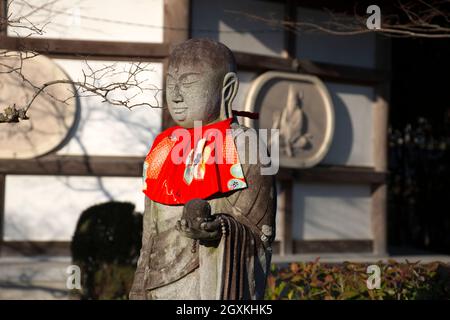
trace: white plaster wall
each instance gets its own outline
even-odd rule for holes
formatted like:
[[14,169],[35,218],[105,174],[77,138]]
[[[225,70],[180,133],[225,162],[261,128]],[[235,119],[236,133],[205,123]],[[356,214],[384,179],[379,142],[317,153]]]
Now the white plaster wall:
[[[251,86],[252,82],[258,75],[258,74],[254,72],[244,71],[238,71],[239,85],[238,93],[237,94],[233,103],[233,110],[237,110],[242,111],[244,110],[245,102],[248,92]],[[239,123],[243,124],[246,118],[242,117],[238,117],[238,119]]]
[[350,239],[372,239],[371,224],[371,209],[370,186],[360,185],[336,185],[295,183],[293,191],[293,238],[300,240],[327,240]]
[[333,101],[335,113],[335,131],[330,149],[322,163],[323,164],[358,166],[374,166],[373,151],[373,125],[374,91],[371,87],[332,83],[325,83]]
[[262,22],[241,14],[254,15],[269,19],[282,20],[284,13],[284,5],[267,1],[241,0],[216,1],[206,0],[193,0],[191,5],[192,7],[192,37],[207,37],[222,42],[233,50],[258,54],[275,56],[279,56],[283,53],[284,39],[283,30],[274,28],[265,22]]
[[[333,102],[335,114],[335,131],[333,137],[332,144],[329,151],[321,163],[329,165],[368,166],[369,167],[374,165],[373,152],[373,123],[374,91],[373,87],[333,83],[325,83]],[[239,72],[240,85],[239,90],[232,108],[238,110],[243,110],[245,99],[252,82],[258,75],[253,72]]]
[[144,212],[144,195],[141,191],[142,185],[142,178],[103,177],[105,178],[88,177],[22,176],[7,176],[6,183],[5,228],[5,240],[9,241],[14,240],[19,241],[23,240],[46,241],[70,241],[75,229],[77,221],[82,211],[93,205],[111,200],[134,202],[137,211]]
[[[130,110],[123,106],[114,106],[102,101],[100,97],[87,96],[80,93],[79,102],[81,106],[80,122],[75,134],[63,148],[56,153],[60,155],[80,155],[87,154],[92,155],[125,156],[144,156],[148,151],[154,138],[161,129],[161,109],[147,106],[138,106]],[[115,65],[115,72],[120,72],[118,76],[102,78],[107,84],[116,81],[123,81],[123,77],[127,75],[131,63],[125,62],[103,61],[87,61],[87,65],[83,60],[54,59],[74,81],[83,81],[83,70],[89,74],[88,65],[94,70],[99,70],[105,66]],[[157,107],[162,105],[161,95],[156,89],[162,87],[162,63],[151,63],[147,66],[148,70],[141,73],[138,80],[143,81],[141,88],[150,88],[139,95],[131,101],[135,104],[145,102]],[[127,97],[132,97],[135,92],[125,91],[118,91],[114,99],[123,99]]]
[[237,94],[233,103],[233,109],[236,110],[244,110],[245,100],[252,83],[252,81],[259,75],[255,72],[245,71],[238,71],[239,85],[238,93]]
[[[7,176],[5,202],[5,240],[54,240],[70,241],[77,221],[82,211],[92,205],[110,200],[129,201],[137,205],[137,211],[143,211],[144,197],[141,191],[141,178],[115,178],[36,176]],[[163,0],[131,0],[127,1],[115,0],[60,0],[47,2],[43,9],[27,17],[30,21],[38,26],[48,23],[43,30],[43,34],[30,36],[49,38],[139,42],[163,42]],[[161,129],[161,110],[145,106],[128,109],[103,103],[99,97],[86,97],[81,94],[79,100],[81,111],[79,125],[74,135],[62,149],[58,150],[57,155],[144,156],[148,151],[154,138]],[[142,85],[147,88],[162,88],[162,63],[151,63],[147,71],[141,73],[139,80],[144,81]],[[53,59],[74,81],[82,80],[82,71],[88,69],[84,60]],[[28,12],[35,6],[40,6],[44,4],[42,0],[14,0],[10,8],[13,18]],[[161,93],[155,96],[156,90],[144,92],[134,99],[133,103],[146,102],[156,106],[162,106]],[[131,65],[127,62],[103,61],[86,61],[94,71],[108,65],[116,64],[116,72],[126,70]],[[27,36],[28,32],[24,29],[8,28],[9,36]],[[131,97],[134,92],[115,92],[115,98]],[[127,73],[123,72],[104,81],[120,81]]]
[[[163,42],[163,0],[73,0],[44,1],[40,0],[13,0],[10,6],[10,12],[13,18],[26,16],[29,21],[39,27],[43,27],[42,35],[32,33],[31,37],[39,37],[63,39],[99,40],[108,41],[147,42]],[[28,29],[18,28],[8,28],[8,35],[15,36],[26,36],[30,33]],[[39,10],[34,9],[41,6]],[[35,11],[30,15],[26,14]]]
[[[80,213],[91,205],[112,199],[134,202],[140,212],[144,209],[140,178],[53,177],[49,176],[7,176],[5,219],[5,240],[70,240]],[[67,12],[59,14],[52,13],[52,22],[45,30],[44,37],[69,39],[162,42],[162,0],[122,1],[115,0],[77,1],[64,0],[59,2],[62,6],[52,10]],[[372,237],[370,229],[370,187],[361,185],[295,184],[293,233],[295,239],[364,239]],[[81,121],[76,134],[58,154],[65,155],[89,155],[142,156],[146,154],[156,134],[160,131],[161,117],[160,110],[140,107],[130,111],[122,107],[112,107],[103,103],[97,98],[85,97],[80,99],[81,107]],[[234,50],[276,56],[282,56],[284,38],[282,30],[274,31],[267,25],[227,11],[232,10],[281,19],[283,15],[283,4],[261,1],[239,0],[223,1],[192,0],[193,12],[192,28],[194,37],[209,37],[224,43]],[[327,164],[367,166],[373,165],[372,142],[373,88],[366,87],[326,83],[335,104],[336,120],[336,130],[331,149],[322,163]],[[374,40],[370,37],[332,37],[328,35],[301,34],[297,43],[297,57],[318,61],[366,67],[374,67]],[[235,110],[241,110],[250,84],[257,74],[251,72],[239,72],[241,83],[234,105]],[[75,80],[82,76],[83,62],[78,60],[56,59],[57,63]],[[154,71],[145,75],[149,83],[161,88],[162,82],[162,65],[153,63]],[[299,17],[309,17],[315,19],[319,13],[300,9]],[[150,94],[140,97],[156,103],[162,103]],[[88,61],[95,68],[111,61]],[[121,68],[126,67],[128,63],[118,62]],[[101,22],[94,17],[105,18]],[[17,30],[9,30],[10,36]],[[37,21],[47,18],[43,15]],[[32,4],[40,1],[32,0]]]
[[[338,36],[317,31],[309,31],[305,30],[299,32],[296,43],[297,57],[314,61],[331,63],[345,65],[371,68],[375,67],[375,33],[368,33],[356,35]],[[297,12],[297,18],[298,22],[305,23],[323,24],[325,22],[334,21],[330,15],[323,11],[303,8],[299,8]],[[334,14],[337,19],[340,19],[338,15]]]

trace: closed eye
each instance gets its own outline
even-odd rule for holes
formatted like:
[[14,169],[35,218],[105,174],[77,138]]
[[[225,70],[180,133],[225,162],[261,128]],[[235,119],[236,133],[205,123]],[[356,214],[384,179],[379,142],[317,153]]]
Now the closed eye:
[[183,87],[186,87],[187,88],[194,84],[198,82],[200,80],[193,80],[191,81],[183,81],[182,83]]

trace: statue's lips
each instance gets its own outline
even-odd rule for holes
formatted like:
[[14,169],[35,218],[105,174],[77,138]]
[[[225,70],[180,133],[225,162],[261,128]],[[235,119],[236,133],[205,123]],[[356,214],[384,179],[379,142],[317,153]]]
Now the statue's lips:
[[178,115],[179,114],[183,114],[187,109],[188,108],[174,108],[174,113]]

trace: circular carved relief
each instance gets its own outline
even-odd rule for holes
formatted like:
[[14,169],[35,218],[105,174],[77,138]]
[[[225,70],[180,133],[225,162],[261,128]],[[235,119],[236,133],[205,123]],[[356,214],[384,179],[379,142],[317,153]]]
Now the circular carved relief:
[[306,75],[271,71],[263,74],[253,81],[248,94],[245,105],[245,111],[259,112],[259,120],[245,119],[245,125],[258,129],[279,129],[280,167],[307,168],[316,165],[324,158],[330,147],[334,130],[334,110],[331,98],[325,86],[317,77]]

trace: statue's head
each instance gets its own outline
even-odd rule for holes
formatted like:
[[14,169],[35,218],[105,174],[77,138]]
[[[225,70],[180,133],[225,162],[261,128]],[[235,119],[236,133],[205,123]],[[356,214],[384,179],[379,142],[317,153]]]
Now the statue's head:
[[170,114],[176,123],[186,128],[192,128],[195,121],[202,121],[202,125],[213,123],[231,117],[231,104],[238,90],[238,83],[235,60],[231,50],[221,43],[208,39],[191,39],[176,46],[170,55],[166,83],[166,98]]

